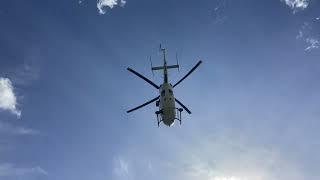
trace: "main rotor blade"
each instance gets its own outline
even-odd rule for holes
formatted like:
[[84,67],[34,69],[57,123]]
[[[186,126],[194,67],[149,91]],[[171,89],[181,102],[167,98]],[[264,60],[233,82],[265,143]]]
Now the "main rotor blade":
[[157,96],[157,97],[141,105],[137,107],[127,111],[127,113],[129,113],[143,107],[159,99],[160,96]]
[[202,62],[201,60],[186,74],[186,75],[175,84],[172,86],[174,87],[178,85],[180,83],[192,73]]
[[183,107],[183,109],[185,109],[190,115],[191,113],[191,111],[179,101],[179,100],[175,98],[175,100],[179,105]]
[[154,83],[153,82],[142,75],[130,68],[127,68],[127,70],[133,73],[139,77],[143,79],[150,84],[156,88],[159,89],[159,86]]

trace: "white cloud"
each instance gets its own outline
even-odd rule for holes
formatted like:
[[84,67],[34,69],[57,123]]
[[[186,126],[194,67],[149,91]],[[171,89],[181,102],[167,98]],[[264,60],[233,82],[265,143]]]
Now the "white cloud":
[[11,81],[7,78],[1,78],[0,76],[0,109],[10,111],[20,117],[21,113],[21,111],[16,108],[17,104],[17,99],[14,93],[13,88]]
[[114,6],[119,5],[122,7],[126,4],[126,1],[124,0],[97,0],[97,7],[100,14],[105,14],[106,12],[105,8],[108,7],[112,9]]
[[302,10],[308,7],[309,3],[309,0],[281,0],[281,1],[286,3],[293,11],[293,13],[295,13],[299,10]]
[[38,166],[34,167],[23,168],[19,167],[15,167],[13,164],[9,163],[3,163],[1,164],[0,165],[0,177],[8,177],[17,176],[34,175],[48,175],[47,171]]

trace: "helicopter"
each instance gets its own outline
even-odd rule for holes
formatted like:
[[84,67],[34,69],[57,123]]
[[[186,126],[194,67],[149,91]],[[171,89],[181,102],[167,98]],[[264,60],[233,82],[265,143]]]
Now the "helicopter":
[[[174,96],[173,89],[191,74],[202,62],[200,59],[195,66],[183,77],[177,82],[173,86],[168,80],[168,69],[172,69],[179,68],[179,64],[173,65],[167,65],[166,56],[166,49],[161,47],[161,43],[159,49],[163,55],[163,66],[153,67],[151,62],[151,68],[152,72],[155,70],[163,70],[163,83],[159,86],[144,76],[134,70],[128,67],[127,70],[144,80],[154,87],[159,90],[159,95],[151,100],[148,101],[141,105],[127,111],[127,113],[134,111],[152,103],[156,101],[156,106],[159,107],[159,110],[155,112],[157,118],[158,128],[161,122],[170,127],[174,124],[175,120],[179,121],[181,126],[182,117],[181,113],[184,109],[189,115],[192,112],[183,104],[176,98]],[[179,104],[183,108],[176,108],[175,102]],[[177,54],[176,57],[177,59]]]

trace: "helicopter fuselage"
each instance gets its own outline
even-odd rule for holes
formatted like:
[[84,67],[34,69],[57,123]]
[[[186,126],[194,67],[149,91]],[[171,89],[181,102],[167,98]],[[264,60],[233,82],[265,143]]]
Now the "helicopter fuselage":
[[173,125],[174,122],[176,118],[176,113],[175,100],[173,92],[173,88],[171,84],[169,83],[163,83],[160,87],[159,89],[160,97],[158,102],[160,115],[161,116],[161,120],[165,125],[169,126]]

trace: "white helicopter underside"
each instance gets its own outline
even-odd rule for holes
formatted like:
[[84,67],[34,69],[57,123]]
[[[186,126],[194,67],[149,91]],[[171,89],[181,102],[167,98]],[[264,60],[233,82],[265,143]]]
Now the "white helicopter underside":
[[176,114],[175,100],[174,95],[172,89],[172,85],[168,83],[164,83],[160,86],[159,91],[160,95],[159,102],[159,108],[161,119],[160,121],[163,121],[164,124],[170,126],[174,124],[175,119],[177,119]]

